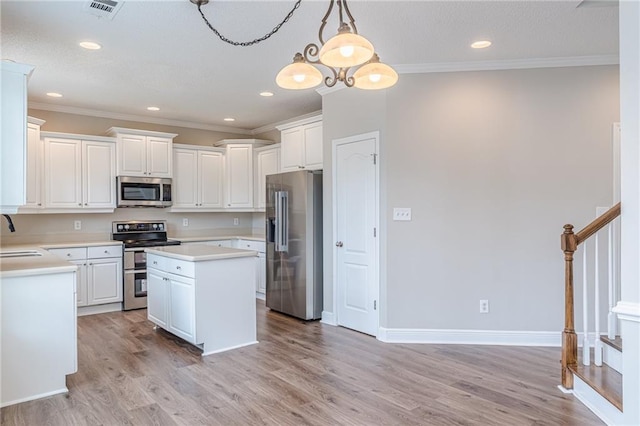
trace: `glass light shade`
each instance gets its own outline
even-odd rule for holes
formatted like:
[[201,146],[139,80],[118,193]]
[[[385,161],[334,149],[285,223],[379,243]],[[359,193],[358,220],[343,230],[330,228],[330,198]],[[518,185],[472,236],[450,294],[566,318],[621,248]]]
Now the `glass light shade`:
[[379,59],[376,54],[373,59],[368,63],[360,67],[353,75],[355,81],[354,86],[361,89],[370,90],[384,89],[395,85],[398,80],[398,75],[394,69],[387,65],[379,62]]
[[322,73],[316,68],[310,64],[306,63],[302,59],[298,60],[297,55],[293,63],[286,66],[279,72],[276,78],[276,83],[281,87],[287,89],[305,89],[314,87],[320,84],[323,79]]
[[352,33],[347,25],[346,29],[342,28],[337,35],[328,40],[321,48],[319,54],[319,58],[322,63],[330,67],[341,68],[348,68],[362,64],[370,60],[374,53],[373,45],[365,38],[357,34]]

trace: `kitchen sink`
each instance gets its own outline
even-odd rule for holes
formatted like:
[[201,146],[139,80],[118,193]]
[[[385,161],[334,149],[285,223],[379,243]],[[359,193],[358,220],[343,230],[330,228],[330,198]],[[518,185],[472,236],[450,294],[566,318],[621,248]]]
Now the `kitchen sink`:
[[28,257],[35,257],[42,256],[42,253],[37,250],[15,250],[11,251],[4,251],[0,252],[0,258],[7,258]]

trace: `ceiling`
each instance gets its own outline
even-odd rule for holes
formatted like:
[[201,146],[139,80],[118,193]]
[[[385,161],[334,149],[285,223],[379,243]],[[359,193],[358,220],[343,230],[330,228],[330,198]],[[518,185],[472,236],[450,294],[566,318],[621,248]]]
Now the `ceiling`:
[[[321,97],[316,90],[290,91],[276,87],[275,76],[308,43],[317,41],[318,28],[329,1],[305,0],[279,32],[264,42],[250,47],[236,47],[223,43],[206,26],[194,5],[188,1],[125,1],[113,19],[99,18],[83,10],[86,1],[1,1],[1,58],[36,66],[29,84],[29,103],[41,109],[84,111],[96,114],[119,114],[140,121],[170,120],[191,127],[240,132],[265,129],[271,124],[321,110]],[[595,0],[578,7],[580,1],[351,1],[349,5],[359,31],[373,43],[382,61],[405,71],[417,66],[458,63],[462,66],[471,62],[580,57],[618,56],[618,10],[614,1],[603,7]],[[212,1],[201,8],[214,27],[230,39],[241,41],[253,40],[270,31],[291,9],[296,0],[266,1]],[[469,47],[471,41],[488,38],[494,44],[487,49],[475,50]],[[77,43],[84,40],[96,41],[103,46],[101,50],[91,51],[80,48]],[[337,23],[330,20],[325,35],[326,39],[335,33]],[[55,99],[46,96],[46,92],[60,92],[64,97]],[[269,99],[258,95],[264,90],[275,93]],[[146,107],[159,106],[160,111],[149,112]],[[226,117],[236,118],[232,124],[222,120]]]

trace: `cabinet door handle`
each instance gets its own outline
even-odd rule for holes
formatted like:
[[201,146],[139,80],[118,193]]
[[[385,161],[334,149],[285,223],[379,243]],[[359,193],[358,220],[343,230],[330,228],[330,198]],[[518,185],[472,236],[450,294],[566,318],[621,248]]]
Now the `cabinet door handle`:
[[85,206],[88,206],[88,203],[84,203]]
[[82,206],[82,203],[78,203],[78,206]]
[[343,243],[342,241],[338,241],[337,243],[336,241],[336,247],[343,247]]
[[181,270],[181,267],[180,266],[176,266],[176,267],[177,270]]

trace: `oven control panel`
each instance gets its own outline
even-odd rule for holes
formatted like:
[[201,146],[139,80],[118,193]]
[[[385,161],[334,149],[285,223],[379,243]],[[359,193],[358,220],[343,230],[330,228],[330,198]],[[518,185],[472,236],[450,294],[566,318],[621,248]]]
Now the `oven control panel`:
[[162,232],[166,231],[166,221],[140,222],[142,221],[132,221],[128,222],[113,222],[112,227],[114,233],[139,232]]

